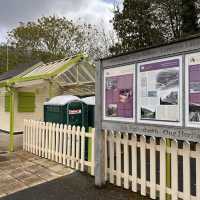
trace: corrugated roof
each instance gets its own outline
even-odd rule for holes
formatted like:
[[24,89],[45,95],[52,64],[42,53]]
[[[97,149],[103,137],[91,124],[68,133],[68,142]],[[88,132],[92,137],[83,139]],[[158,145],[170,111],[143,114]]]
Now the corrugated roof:
[[33,62],[28,64],[27,63],[20,65],[14,69],[12,69],[8,71],[1,74],[0,75],[0,81],[3,81],[14,77],[26,71],[26,70],[31,68],[33,64],[34,65],[38,62]]

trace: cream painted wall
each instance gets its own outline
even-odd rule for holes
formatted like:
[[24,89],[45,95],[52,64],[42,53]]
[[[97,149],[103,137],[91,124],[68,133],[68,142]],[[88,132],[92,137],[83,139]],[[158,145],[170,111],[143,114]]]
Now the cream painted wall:
[[[35,86],[31,86],[19,88],[17,88],[17,91],[15,95],[15,100],[14,119],[14,132],[19,132],[23,131],[23,123],[24,119],[43,120],[43,105],[46,100],[48,100],[49,96],[49,85],[46,83]],[[30,92],[35,92],[35,98],[36,96],[35,103],[35,112],[18,112],[18,107],[17,109],[18,101],[17,92],[21,92],[19,91]],[[10,127],[9,120],[9,112],[5,112],[5,92],[1,92],[3,93],[0,93],[0,129],[5,131],[9,131],[9,125]],[[59,95],[63,92],[57,87],[59,86],[54,85],[53,88],[53,96]]]

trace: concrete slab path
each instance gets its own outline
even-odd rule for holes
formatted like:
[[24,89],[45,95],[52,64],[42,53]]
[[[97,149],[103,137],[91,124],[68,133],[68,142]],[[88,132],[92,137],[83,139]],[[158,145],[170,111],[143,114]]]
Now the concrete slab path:
[[33,186],[52,180],[71,173],[74,171],[66,167],[55,162],[49,161],[46,159],[41,158],[32,154],[21,151],[10,154],[9,153],[5,154],[0,154],[0,197],[2,197]]
[[87,174],[78,172],[56,163],[36,156],[25,152],[20,151],[10,155],[8,154],[4,155],[0,155],[0,200],[146,200],[148,199],[130,191],[108,184],[104,187],[100,189],[94,186],[94,177]]

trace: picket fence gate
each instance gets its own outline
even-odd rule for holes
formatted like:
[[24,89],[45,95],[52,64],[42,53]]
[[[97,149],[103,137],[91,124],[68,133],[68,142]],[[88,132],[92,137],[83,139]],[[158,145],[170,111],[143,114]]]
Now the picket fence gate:
[[[81,128],[73,126],[73,127],[65,125],[31,120],[24,120],[23,148],[24,150],[32,153],[37,155],[62,164],[80,171],[86,171],[93,175],[94,175],[94,129],[91,130],[91,133],[86,133],[84,127]],[[87,150],[91,151],[91,158],[86,160],[85,152],[87,147],[85,142],[87,138],[92,148]]]
[[[105,179],[111,183],[126,189],[130,189],[134,192],[140,192],[141,195],[148,196],[153,199],[159,198],[161,200],[169,199],[176,200],[182,199],[187,200],[200,200],[200,143],[193,143],[171,140],[171,145],[167,145],[166,139],[141,136],[134,134],[123,133],[105,130],[105,166],[106,172]],[[167,173],[167,164],[170,169]]]

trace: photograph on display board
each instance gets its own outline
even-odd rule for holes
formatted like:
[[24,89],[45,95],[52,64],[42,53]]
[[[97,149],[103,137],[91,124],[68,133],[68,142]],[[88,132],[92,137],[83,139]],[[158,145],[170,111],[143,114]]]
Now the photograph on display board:
[[187,98],[189,99],[189,122],[196,123],[200,123],[200,54],[189,55],[187,62],[188,72],[188,91],[185,91],[189,93],[189,94]]
[[133,119],[134,113],[133,115],[133,111],[134,87],[134,79],[133,75],[134,69],[133,65],[129,66],[127,66],[114,68],[105,70],[104,77],[104,92],[105,98],[104,96],[105,103],[104,114],[104,118],[115,120],[124,120]]
[[180,121],[180,105],[179,100],[180,76],[179,71],[180,73],[180,58],[172,58],[170,59],[166,59],[164,60],[141,64],[139,66],[139,98],[138,102],[140,106],[139,110],[140,114],[140,119],[143,120],[161,121],[178,122]]

